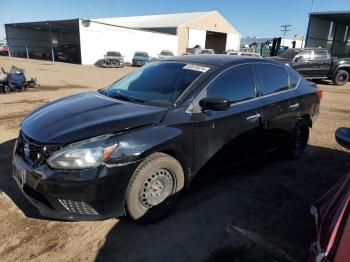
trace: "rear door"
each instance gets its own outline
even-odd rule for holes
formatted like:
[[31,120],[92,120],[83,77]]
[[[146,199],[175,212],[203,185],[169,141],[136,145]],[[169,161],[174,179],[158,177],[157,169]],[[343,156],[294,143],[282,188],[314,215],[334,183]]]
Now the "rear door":
[[332,60],[327,50],[314,50],[312,59],[315,66],[317,66],[317,70],[314,70],[314,71],[313,75],[316,77],[327,77],[331,67],[332,61]]
[[227,98],[231,101],[231,107],[225,111],[204,111],[199,110],[197,114],[195,114],[197,135],[196,143],[197,155],[197,168],[201,168],[206,162],[214,156],[216,156],[212,162],[218,168],[228,163],[234,163],[241,160],[248,154],[247,149],[254,149],[256,145],[253,142],[252,137],[260,131],[262,115],[261,108],[262,105],[260,100],[256,99],[256,95],[255,76],[252,65],[245,64],[233,67],[225,71],[208,85],[199,96],[196,101],[197,105],[200,100],[205,97],[219,96]]
[[264,140],[267,144],[266,147],[271,148],[279,146],[289,135],[292,131],[299,117],[299,111],[300,107],[299,96],[296,90],[300,81],[299,76],[290,70],[278,65],[261,63],[263,64],[255,64],[259,79],[259,95],[261,96],[261,100],[263,104],[263,126]]

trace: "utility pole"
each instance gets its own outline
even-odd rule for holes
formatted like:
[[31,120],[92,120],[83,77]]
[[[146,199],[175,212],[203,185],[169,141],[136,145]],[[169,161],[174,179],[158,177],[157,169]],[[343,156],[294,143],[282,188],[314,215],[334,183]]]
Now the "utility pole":
[[287,32],[291,31],[291,30],[287,28],[291,27],[291,25],[282,25],[279,27],[283,28],[279,31],[281,31],[283,35],[283,40],[282,45],[284,45],[284,39],[286,35]]
[[314,9],[314,0],[312,0],[311,11],[312,13]]

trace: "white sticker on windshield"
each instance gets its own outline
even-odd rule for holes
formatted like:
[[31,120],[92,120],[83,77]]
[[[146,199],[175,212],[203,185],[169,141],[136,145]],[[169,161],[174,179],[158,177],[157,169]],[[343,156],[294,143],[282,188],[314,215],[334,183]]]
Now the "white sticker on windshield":
[[207,67],[193,64],[188,64],[184,66],[183,69],[194,70],[194,71],[205,72],[209,70],[211,68]]

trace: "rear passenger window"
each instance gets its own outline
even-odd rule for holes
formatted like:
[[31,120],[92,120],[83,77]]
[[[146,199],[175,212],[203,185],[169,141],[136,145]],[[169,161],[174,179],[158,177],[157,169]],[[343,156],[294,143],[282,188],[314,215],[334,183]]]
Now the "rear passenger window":
[[291,89],[296,88],[299,83],[300,79],[300,77],[297,72],[296,72],[293,70],[287,70],[289,77],[289,88]]
[[288,78],[287,74],[283,68],[278,66],[266,64],[259,64],[257,66],[261,81],[261,85],[259,86],[260,94],[263,95],[273,94],[274,93],[283,91],[289,89],[289,85]]
[[328,58],[328,54],[327,51],[323,50],[314,50],[314,59],[317,60],[323,60]]
[[214,81],[208,88],[207,93],[208,97],[211,96],[220,96],[224,97],[228,99],[232,102],[237,102],[247,100],[255,97],[255,86],[254,73],[252,67],[249,65],[243,65],[241,66],[235,67],[225,72]]

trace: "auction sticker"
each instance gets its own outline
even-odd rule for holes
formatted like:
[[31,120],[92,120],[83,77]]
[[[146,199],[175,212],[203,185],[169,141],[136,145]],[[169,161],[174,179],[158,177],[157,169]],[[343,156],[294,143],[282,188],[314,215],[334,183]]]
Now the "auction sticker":
[[194,70],[194,71],[205,72],[209,70],[211,68],[207,67],[193,64],[188,64],[184,66],[183,69]]

